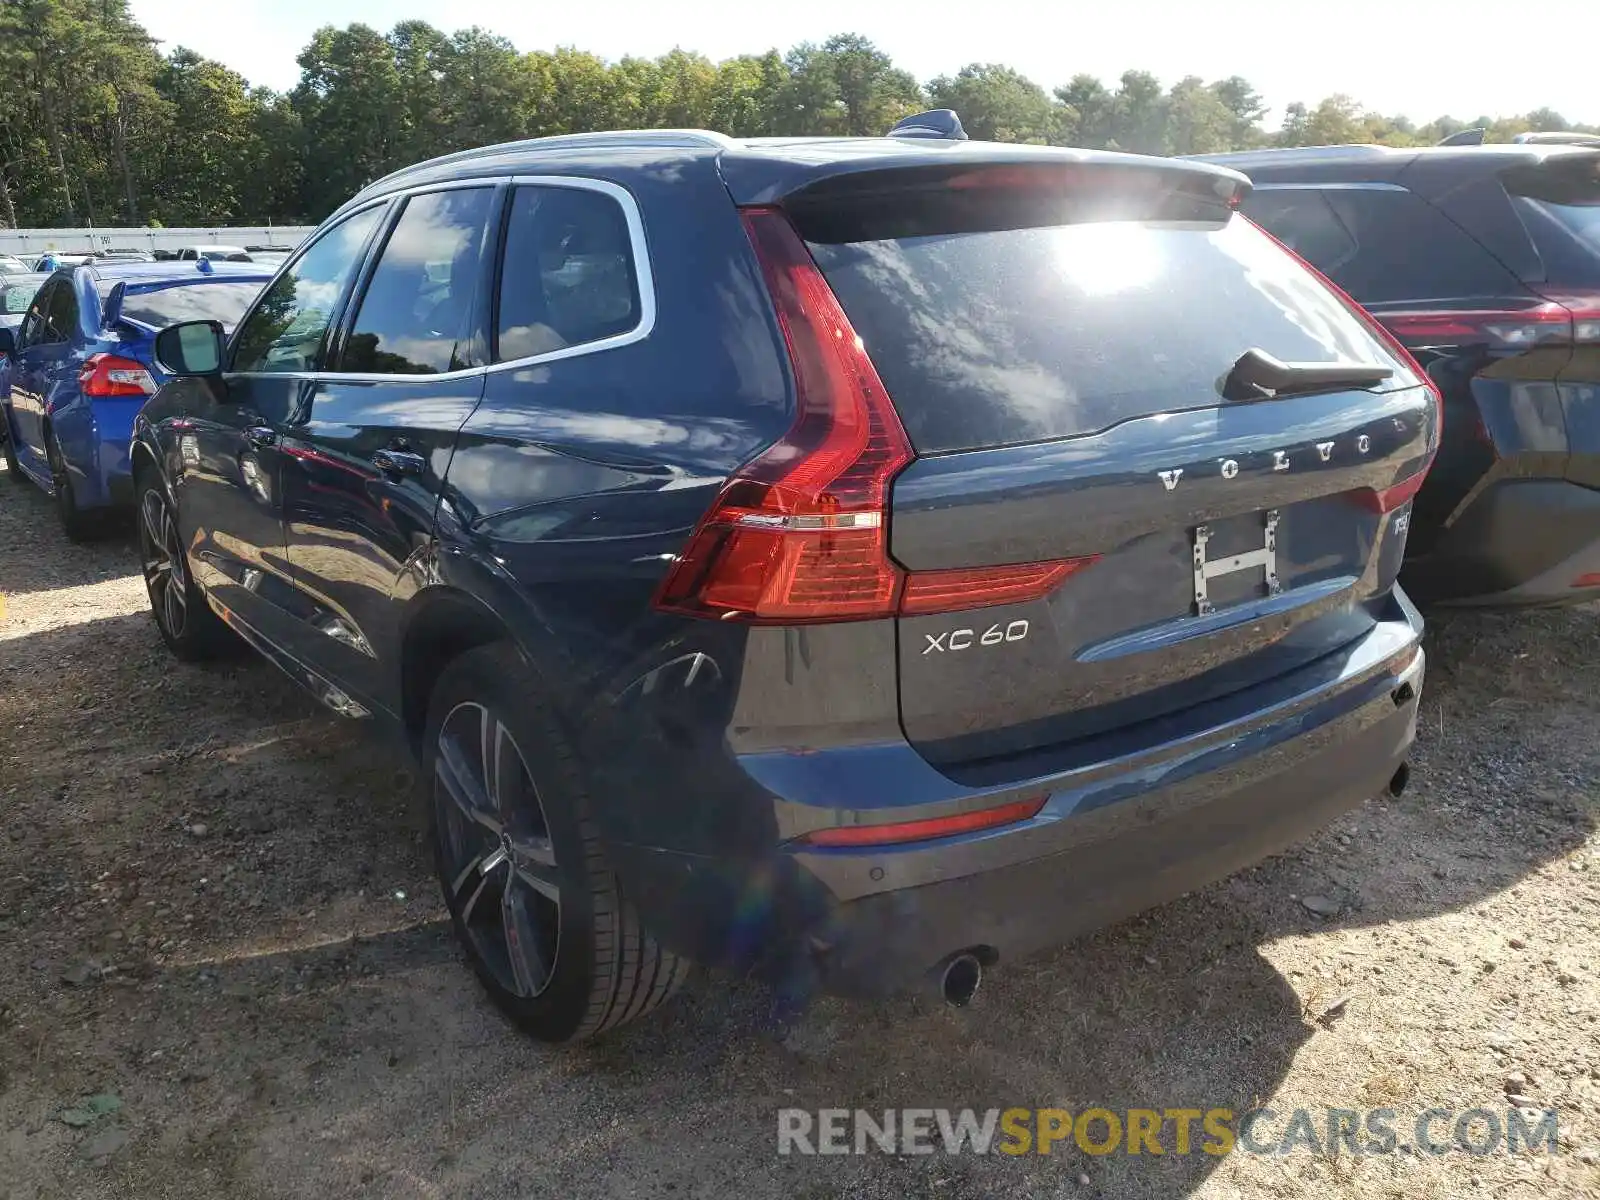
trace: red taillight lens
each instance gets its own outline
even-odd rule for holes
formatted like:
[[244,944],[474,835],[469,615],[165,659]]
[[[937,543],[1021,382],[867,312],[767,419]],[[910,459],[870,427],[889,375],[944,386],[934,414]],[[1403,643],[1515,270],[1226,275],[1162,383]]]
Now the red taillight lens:
[[657,593],[657,607],[689,615],[759,624],[800,624],[946,611],[1039,598],[1090,559],[914,574],[909,577],[889,558],[887,519],[889,484],[915,454],[878,374],[837,299],[787,217],[775,207],[744,210],[743,221],[769,290],[791,362],[796,390],[797,418],[787,434],[734,475],[698,527]]
[[1098,556],[1075,559],[971,569],[958,569],[914,572],[907,577],[899,610],[904,616],[948,612],[1020,602],[1045,597],[1070,575],[1098,561]]
[[153,394],[156,389],[155,381],[146,367],[138,361],[102,352],[87,359],[79,373],[80,391],[87,396],[100,398],[117,397],[141,397]]
[[1383,325],[1405,343],[1419,347],[1485,344],[1499,349],[1520,350],[1547,343],[1567,343],[1571,340],[1573,314],[1563,306],[1550,302],[1522,309],[1508,310],[1433,311],[1429,310],[1386,312],[1382,318]]
[[987,829],[1032,819],[1042,808],[1048,796],[1039,796],[990,808],[942,817],[887,824],[840,826],[816,830],[798,839],[804,844],[821,847],[862,847],[888,845],[927,840]]

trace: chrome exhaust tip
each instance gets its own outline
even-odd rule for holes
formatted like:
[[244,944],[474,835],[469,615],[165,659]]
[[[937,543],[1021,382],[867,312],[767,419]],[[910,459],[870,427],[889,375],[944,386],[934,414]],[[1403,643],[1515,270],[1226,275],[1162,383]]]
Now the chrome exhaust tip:
[[974,954],[962,952],[951,956],[934,973],[937,989],[944,1002],[952,1007],[965,1007],[970,1003],[980,987],[983,974],[983,965]]

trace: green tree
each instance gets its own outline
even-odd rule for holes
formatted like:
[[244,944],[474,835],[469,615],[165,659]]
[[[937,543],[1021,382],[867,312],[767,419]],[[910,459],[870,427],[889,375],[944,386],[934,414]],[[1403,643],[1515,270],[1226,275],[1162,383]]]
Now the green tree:
[[717,66],[711,97],[710,128],[735,136],[766,136],[779,132],[783,100],[790,85],[789,70],[782,56],[774,49],[761,56],[742,56],[726,60]]
[[928,94],[931,105],[956,110],[970,138],[1031,143],[1048,143],[1057,131],[1056,109],[1044,89],[1005,65],[974,63],[964,67],[953,77],[943,75],[929,83]]
[[1297,102],[1288,106],[1284,125],[1279,137],[1279,144],[1286,146],[1318,146],[1356,143],[1366,140],[1365,112],[1351,97],[1340,93],[1322,100],[1314,110],[1308,110],[1303,103]]
[[1055,89],[1054,95],[1065,111],[1060,114],[1062,140],[1086,148],[1106,148],[1115,135],[1116,109],[1114,97],[1101,80],[1089,74],[1078,74],[1066,85]]
[[1224,151],[1237,145],[1234,115],[1215,90],[1198,77],[1189,76],[1175,84],[1168,95],[1166,105],[1166,149],[1172,154],[1194,154]]
[[404,163],[401,151],[406,147],[404,95],[390,42],[367,25],[357,23],[340,30],[328,26],[318,30],[298,59],[303,79],[290,96],[304,129],[306,159],[304,207],[310,212],[326,213],[367,183]]
[[1230,114],[1230,121],[1227,146],[1231,149],[1245,149],[1258,145],[1263,137],[1260,123],[1269,110],[1260,95],[1246,79],[1236,75],[1210,84],[1210,88]]
[[1113,104],[1113,127],[1110,142],[1118,149],[1148,154],[1159,154],[1165,152],[1167,139],[1167,102],[1159,80],[1149,72],[1132,70],[1123,73]]
[[838,131],[852,136],[881,135],[903,116],[917,110],[923,103],[922,91],[916,80],[908,72],[894,67],[890,56],[861,35],[841,34],[828,39],[821,48],[820,54],[833,79],[841,108],[842,126]]

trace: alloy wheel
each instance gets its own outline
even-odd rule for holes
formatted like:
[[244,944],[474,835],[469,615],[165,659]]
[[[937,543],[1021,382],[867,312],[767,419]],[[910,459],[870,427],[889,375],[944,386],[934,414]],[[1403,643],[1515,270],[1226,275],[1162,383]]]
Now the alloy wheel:
[[181,639],[187,622],[188,592],[184,556],[170,507],[158,488],[149,488],[141,501],[139,531],[143,570],[153,609],[169,635]]
[[524,757],[509,729],[485,705],[466,701],[452,709],[441,724],[436,745],[433,798],[448,897],[479,959],[502,987],[517,997],[530,998],[543,993],[554,976],[560,939],[560,882],[552,840],[539,794]]

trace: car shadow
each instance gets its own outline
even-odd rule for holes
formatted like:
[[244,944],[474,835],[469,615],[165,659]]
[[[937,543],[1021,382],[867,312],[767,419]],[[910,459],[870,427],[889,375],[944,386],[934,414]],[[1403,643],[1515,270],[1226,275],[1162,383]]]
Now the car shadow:
[[96,583],[138,573],[140,567],[132,517],[122,513],[109,514],[97,537],[78,545],[68,540],[61,526],[53,500],[25,478],[13,476],[0,461],[0,545],[6,548],[0,564],[0,593],[5,595],[50,591]]
[[[0,1019],[31,1032],[0,1053],[0,1109],[24,1115],[15,1151],[46,1166],[70,1192],[94,1172],[49,1113],[81,1093],[117,1090],[131,1139],[118,1171],[133,1193],[160,1191],[179,1179],[236,1190],[394,1197],[475,1194],[979,1197],[999,1194],[1184,1195],[1198,1188],[1222,1161],[1207,1154],[1091,1157],[1067,1142],[1050,1155],[780,1157],[775,1133],[780,1108],[1058,1107],[1249,1109],[1276,1094],[1349,983],[1366,1001],[1372,977],[1314,979],[1279,968],[1280,947],[1474,909],[1561,857],[1594,829],[1595,749],[1570,737],[1594,702],[1600,632],[1594,610],[1519,615],[1457,614],[1435,619],[1412,790],[1369,805],[1306,845],[1120,926],[990,972],[974,1007],[955,1011],[924,995],[867,1003],[818,998],[794,1023],[775,1024],[766,988],[717,975],[695,977],[671,1005],[586,1047],[552,1051],[520,1036],[486,1003],[456,951],[435,888],[407,768],[384,742],[323,712],[278,674],[235,663],[199,668],[172,663],[143,612],[64,626],[5,642],[8,686],[0,694],[0,794],[7,807],[0,865]],[[1357,1108],[1362,1098],[1330,1094],[1317,1102]]]

